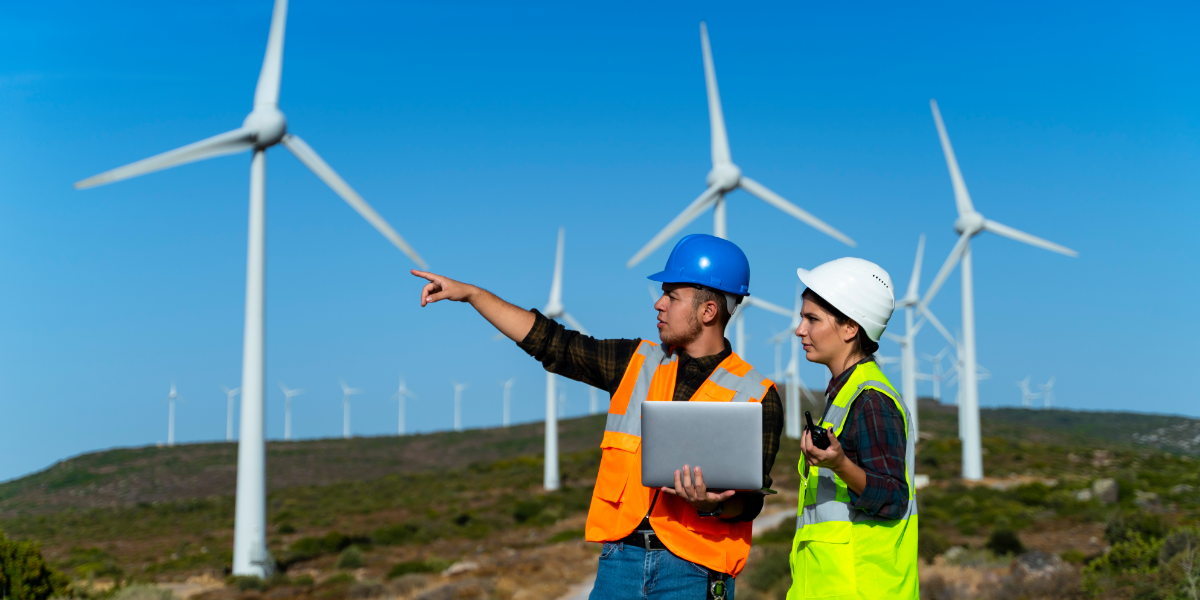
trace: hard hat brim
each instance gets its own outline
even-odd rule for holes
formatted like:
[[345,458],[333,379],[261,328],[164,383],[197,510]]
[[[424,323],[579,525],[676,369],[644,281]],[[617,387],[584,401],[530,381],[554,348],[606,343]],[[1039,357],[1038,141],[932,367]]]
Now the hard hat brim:
[[664,283],[685,283],[699,285],[713,289],[721,292],[744,297],[751,295],[747,293],[744,294],[727,290],[715,284],[711,281],[702,281],[697,278],[693,278],[678,274],[672,274],[665,270],[654,274],[647,276],[648,280]]

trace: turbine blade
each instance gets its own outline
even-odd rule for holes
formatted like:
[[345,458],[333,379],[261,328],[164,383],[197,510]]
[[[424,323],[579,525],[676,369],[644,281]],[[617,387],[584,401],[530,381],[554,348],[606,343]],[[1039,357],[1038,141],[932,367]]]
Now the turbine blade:
[[904,344],[905,342],[904,338],[900,336],[890,332],[884,332],[883,335],[889,339],[899,344]]
[[[925,308],[920,311],[923,315],[951,345],[957,347],[958,342],[949,332],[929,309]],[[930,358],[940,362],[945,356],[950,349],[945,347],[937,356]]]
[[84,189],[114,182],[205,159],[241,152],[253,147],[254,135],[252,131],[241,128],[227,132],[108,171],[80,181],[74,184],[74,189]]
[[711,187],[707,189],[665,227],[627,262],[627,268],[631,268],[640,262],[693,220],[717,198],[720,193],[719,188]]
[[548,306],[556,307],[561,305],[562,293],[562,282],[565,239],[565,227],[560,227],[557,241],[555,263],[549,302]]
[[962,234],[951,251],[938,273],[918,305],[918,312],[924,311],[959,261],[967,249],[971,235],[970,231]]
[[572,316],[568,313],[564,311],[562,317],[568,324],[581,334],[585,335],[589,335],[586,329]]
[[266,106],[277,107],[281,80],[281,73],[288,0],[275,0],[267,46],[262,67],[256,88],[254,103],[255,107]]
[[931,99],[930,104],[941,143],[952,181],[958,213],[960,217],[975,211],[958,164],[952,148],[951,143],[939,110],[936,101]]
[[1015,229],[992,220],[984,220],[984,227],[985,230],[1023,243],[1072,257],[1078,257],[1078,252],[1060,245]]
[[915,261],[906,296],[906,298],[915,298],[919,297],[919,282],[923,259],[923,255],[925,243],[925,234],[922,233],[919,240]]
[[703,58],[710,119],[712,160],[714,165],[732,162],[719,94],[718,86],[714,67],[706,24],[702,21],[700,25]]
[[426,263],[406,241],[330,167],[313,149],[295,134],[286,134],[282,140],[283,145],[323,181],[357,212],[405,254],[422,268],[428,268]]
[[807,212],[801,209],[759,183],[743,175],[740,182],[742,188],[771,205],[826,234],[852,247],[856,247],[856,242],[844,234]]
[[768,301],[763,300],[753,296],[746,296],[743,301],[744,304],[762,309],[787,317],[791,317],[793,312]]

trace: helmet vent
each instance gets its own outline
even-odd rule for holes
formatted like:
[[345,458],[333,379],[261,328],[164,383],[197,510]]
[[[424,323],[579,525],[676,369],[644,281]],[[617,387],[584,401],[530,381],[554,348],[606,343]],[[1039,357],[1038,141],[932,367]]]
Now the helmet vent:
[[891,289],[887,282],[886,282],[875,274],[871,274],[871,276],[885,286],[886,287],[884,288]]

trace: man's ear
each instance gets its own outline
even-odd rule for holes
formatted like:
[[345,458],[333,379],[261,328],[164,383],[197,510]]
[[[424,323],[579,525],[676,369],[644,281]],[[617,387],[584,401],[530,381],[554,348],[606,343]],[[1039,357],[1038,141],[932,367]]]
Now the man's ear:
[[720,310],[715,301],[708,301],[703,304],[701,315],[701,322],[706,325],[712,324],[720,320]]

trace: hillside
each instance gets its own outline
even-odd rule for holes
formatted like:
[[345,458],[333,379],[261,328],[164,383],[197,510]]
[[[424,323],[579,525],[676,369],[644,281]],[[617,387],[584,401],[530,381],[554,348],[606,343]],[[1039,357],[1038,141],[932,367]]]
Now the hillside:
[[[563,489],[549,494],[541,490],[542,425],[410,436],[269,443],[268,448],[270,549],[287,573],[275,582],[271,598],[414,597],[436,588],[456,597],[515,598],[513,586],[530,585],[541,591],[520,597],[555,598],[595,566],[595,547],[579,541],[600,454],[598,447],[606,418],[597,416],[560,421]],[[1104,552],[1107,521],[1148,506],[1168,524],[1197,522],[1200,480],[1190,436],[1200,429],[1200,420],[1155,415],[1000,409],[982,411],[987,486],[965,487],[956,481],[960,466],[955,407],[926,400],[921,403],[922,440],[918,447],[917,472],[931,476],[934,484],[920,493],[923,555],[931,560],[953,545],[980,549],[996,530],[1016,530],[1027,547],[1084,560]],[[74,457],[30,476],[0,484],[0,529],[13,538],[39,540],[54,564],[80,579],[114,578],[177,581],[207,573],[219,579],[230,562],[236,445],[222,443],[112,450]],[[764,537],[755,548],[739,598],[775,597],[786,581],[787,524],[775,537]],[[795,466],[800,456],[798,442],[784,439],[773,475],[780,495],[770,498],[767,511],[795,508],[799,480]],[[1103,476],[1117,479],[1121,487],[1121,503],[1111,507],[1075,496]],[[352,546],[362,549],[363,566],[352,572],[338,568],[339,555]],[[202,600],[231,600],[252,593],[221,587]],[[453,563],[472,564],[470,573],[451,576],[429,575]]]

